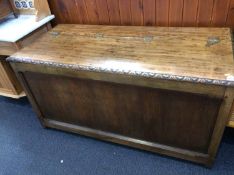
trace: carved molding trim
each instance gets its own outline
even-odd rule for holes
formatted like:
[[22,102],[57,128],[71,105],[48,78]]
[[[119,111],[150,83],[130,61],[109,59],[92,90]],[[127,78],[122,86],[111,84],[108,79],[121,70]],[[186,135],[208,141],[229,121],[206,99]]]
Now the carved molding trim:
[[10,62],[23,63],[38,65],[43,65],[52,67],[69,69],[76,70],[97,72],[108,73],[118,74],[134,76],[150,78],[168,80],[181,81],[205,84],[209,84],[227,86],[234,86],[234,81],[228,80],[219,80],[204,78],[192,77],[188,76],[184,76],[167,74],[155,73],[149,72],[133,71],[129,71],[118,69],[97,67],[89,66],[83,66],[79,65],[67,64],[53,62],[36,60],[21,58],[12,57],[8,57],[6,60]]

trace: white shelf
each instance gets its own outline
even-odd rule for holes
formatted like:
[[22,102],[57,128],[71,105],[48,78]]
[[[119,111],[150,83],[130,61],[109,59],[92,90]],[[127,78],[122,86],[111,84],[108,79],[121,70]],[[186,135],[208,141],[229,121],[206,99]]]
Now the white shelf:
[[34,15],[19,15],[18,18],[13,17],[15,16],[10,16],[2,21],[0,23],[0,41],[11,42],[15,42],[19,40],[25,36],[29,34],[35,30],[39,28],[50,21],[56,17],[53,15],[48,16],[41,20],[37,22],[36,21],[36,16]]

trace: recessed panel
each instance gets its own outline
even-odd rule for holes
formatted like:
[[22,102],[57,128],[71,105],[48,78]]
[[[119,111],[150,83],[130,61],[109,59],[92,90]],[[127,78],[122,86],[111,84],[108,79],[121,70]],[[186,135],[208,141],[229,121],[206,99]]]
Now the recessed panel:
[[60,76],[26,72],[24,76],[32,93],[35,98],[44,117],[50,119],[87,127],[117,134],[145,141],[153,142],[200,152],[207,153],[208,147],[214,127],[219,107],[221,103],[220,99],[195,94],[159,89],[148,88],[128,85],[119,84]]

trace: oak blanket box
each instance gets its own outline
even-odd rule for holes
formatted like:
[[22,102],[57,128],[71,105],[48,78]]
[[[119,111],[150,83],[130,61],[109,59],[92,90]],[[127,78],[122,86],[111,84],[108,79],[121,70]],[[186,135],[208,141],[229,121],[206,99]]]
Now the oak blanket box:
[[45,127],[54,128],[121,144],[187,160],[206,165],[211,166],[215,158],[225,126],[231,114],[231,110],[234,97],[234,66],[232,52],[232,43],[230,30],[226,28],[170,28],[148,27],[97,26],[64,24],[56,27],[32,44],[8,58],[35,110],[41,123]]

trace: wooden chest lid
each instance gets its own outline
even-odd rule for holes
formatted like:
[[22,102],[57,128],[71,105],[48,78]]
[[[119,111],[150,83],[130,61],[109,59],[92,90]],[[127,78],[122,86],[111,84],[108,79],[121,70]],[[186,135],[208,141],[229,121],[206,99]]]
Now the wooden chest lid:
[[129,75],[171,80],[182,81],[230,86],[234,86],[234,65],[232,47],[232,42],[230,29],[226,28],[187,28],[145,27],[107,26],[81,25],[63,24],[56,27],[35,42],[30,46],[23,49],[12,56],[8,60],[14,62],[20,62],[34,64],[41,64],[50,66],[89,71],[103,72]]

